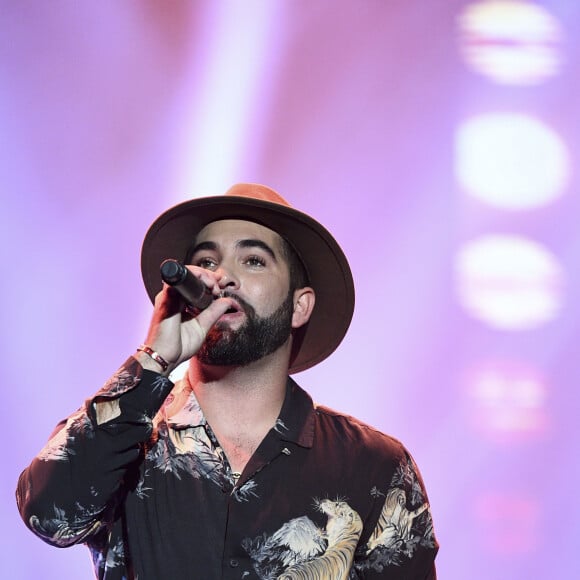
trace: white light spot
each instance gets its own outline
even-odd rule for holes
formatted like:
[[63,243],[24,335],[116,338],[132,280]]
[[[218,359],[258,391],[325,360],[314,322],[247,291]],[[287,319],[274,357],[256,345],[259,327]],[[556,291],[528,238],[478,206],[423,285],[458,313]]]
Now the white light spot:
[[534,328],[556,317],[561,307],[563,290],[563,273],[555,257],[542,245],[520,237],[505,235],[489,235],[467,244],[457,253],[455,266],[457,279],[457,290],[460,302],[469,314],[491,326],[503,330],[524,330]]
[[570,176],[568,151],[558,134],[537,119],[521,114],[496,113],[474,117],[461,125],[456,134],[456,173],[458,181],[468,193],[485,202],[503,209],[514,210],[535,208],[547,204],[562,194]]
[[563,35],[559,22],[543,7],[526,1],[510,0],[491,0],[470,5],[463,11],[458,20],[460,47],[461,53],[468,66],[477,72],[486,76],[497,83],[527,85],[537,84],[558,73],[561,68],[561,48]]

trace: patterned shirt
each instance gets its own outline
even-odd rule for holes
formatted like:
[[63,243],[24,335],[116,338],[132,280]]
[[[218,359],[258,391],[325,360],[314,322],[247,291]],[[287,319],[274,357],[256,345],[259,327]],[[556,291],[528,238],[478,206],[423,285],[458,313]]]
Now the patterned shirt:
[[[95,396],[59,426],[42,451],[20,477],[17,496],[21,517],[32,531],[49,544],[62,547],[85,542],[92,555],[96,577],[103,580],[260,579],[380,579],[435,580],[434,559],[438,549],[425,489],[413,460],[401,443],[353,418],[314,404],[308,394],[289,378],[281,415],[239,476],[233,473],[186,380],[175,383],[142,367],[131,357]],[[105,407],[109,416],[98,415]]]

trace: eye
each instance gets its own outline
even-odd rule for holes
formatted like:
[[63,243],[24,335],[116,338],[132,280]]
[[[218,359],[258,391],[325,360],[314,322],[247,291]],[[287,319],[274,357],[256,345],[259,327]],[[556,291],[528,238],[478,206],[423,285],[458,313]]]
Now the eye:
[[265,266],[266,265],[266,261],[260,256],[254,255],[246,257],[243,263],[253,268],[260,268]]
[[200,257],[194,261],[194,265],[205,269],[212,270],[216,269],[217,265],[217,263],[213,258],[207,257]]

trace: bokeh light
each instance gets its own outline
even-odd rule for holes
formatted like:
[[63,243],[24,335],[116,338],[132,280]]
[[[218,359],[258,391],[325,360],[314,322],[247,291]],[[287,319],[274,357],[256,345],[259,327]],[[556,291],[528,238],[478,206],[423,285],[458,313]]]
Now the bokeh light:
[[460,302],[468,313],[492,327],[503,330],[522,330],[534,328],[556,317],[562,307],[564,275],[557,259],[544,247],[536,242],[512,235],[487,235],[465,244],[458,252],[455,263],[458,298]]
[[504,441],[519,441],[543,435],[548,426],[548,417],[546,409],[547,390],[545,377],[530,363],[511,360],[497,360],[497,361],[482,363],[468,373],[466,391],[469,401],[469,423],[481,434],[488,439]]
[[508,84],[529,85],[537,84],[558,73],[562,65],[562,30],[558,21],[542,6],[527,1],[509,0],[492,0],[477,3],[467,6],[458,19],[460,51],[466,63],[475,71],[498,83]]
[[523,114],[509,113],[492,113],[473,117],[462,124],[456,132],[456,171],[457,179],[466,192],[483,201],[497,207],[509,210],[532,209],[547,204],[561,195],[564,191],[570,176],[570,165],[568,151],[560,136],[539,120]]

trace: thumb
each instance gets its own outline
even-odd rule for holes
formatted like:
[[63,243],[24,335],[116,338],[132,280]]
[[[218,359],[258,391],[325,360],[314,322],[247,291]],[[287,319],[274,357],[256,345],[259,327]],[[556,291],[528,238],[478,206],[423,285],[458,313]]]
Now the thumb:
[[209,331],[218,320],[233,304],[230,298],[219,298],[210,304],[207,308],[203,310],[195,317],[183,323],[184,329],[186,328],[189,340],[188,354],[192,356],[197,352],[204,342]]

